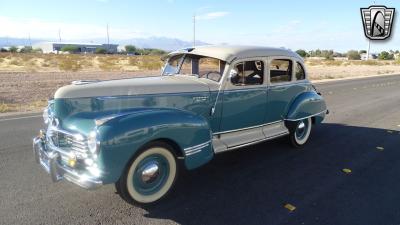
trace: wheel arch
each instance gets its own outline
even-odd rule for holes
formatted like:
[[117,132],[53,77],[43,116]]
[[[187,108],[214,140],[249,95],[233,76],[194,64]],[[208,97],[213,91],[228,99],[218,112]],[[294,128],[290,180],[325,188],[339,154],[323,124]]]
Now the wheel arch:
[[[175,109],[145,109],[141,112],[135,112],[131,114],[127,114],[109,121],[98,128],[101,138],[100,157],[100,167],[105,172],[104,183],[115,183],[120,177],[127,165],[144,146],[159,141],[165,142],[172,147],[177,158],[183,158],[185,169],[194,169],[206,163],[211,160],[214,154],[211,142],[212,138],[208,122],[204,117],[195,114],[191,112]],[[188,155],[184,150],[192,150],[194,147],[206,142],[210,143],[195,154]]]
[[322,121],[325,116],[327,109],[325,101],[319,94],[314,91],[308,91],[302,93],[295,98],[290,105],[287,112],[285,117],[285,121],[296,121],[310,117],[312,118],[314,124]]

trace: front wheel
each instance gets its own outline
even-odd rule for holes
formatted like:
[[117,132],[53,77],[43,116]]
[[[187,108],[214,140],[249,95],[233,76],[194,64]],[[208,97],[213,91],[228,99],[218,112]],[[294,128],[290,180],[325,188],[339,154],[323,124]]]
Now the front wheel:
[[305,145],[308,140],[310,136],[312,126],[312,122],[311,118],[305,118],[307,119],[300,120],[296,122],[290,132],[289,136],[291,144],[295,147],[301,147]]
[[177,176],[177,163],[174,154],[172,153],[173,149],[168,145],[159,141],[158,143],[154,143],[144,149],[132,160],[130,165],[125,171],[116,185],[118,192],[123,199],[130,203],[137,202],[135,203],[146,204],[153,203],[164,197],[172,188]]

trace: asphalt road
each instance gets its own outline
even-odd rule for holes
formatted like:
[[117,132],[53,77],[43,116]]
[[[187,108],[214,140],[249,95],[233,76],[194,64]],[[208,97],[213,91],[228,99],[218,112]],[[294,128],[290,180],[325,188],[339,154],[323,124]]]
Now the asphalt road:
[[[392,225],[400,223],[400,76],[382,77],[332,82],[316,85],[325,97],[331,113],[322,125],[313,128],[311,140],[303,150],[292,149],[283,138],[239,150],[218,155],[211,163],[197,170],[182,174],[173,193],[160,204],[150,207],[131,206],[119,198],[111,184],[95,191],[88,191],[66,182],[52,183],[48,175],[34,161],[31,148],[31,138],[42,125],[42,119],[34,115],[27,115],[17,119],[10,117],[0,118],[0,224],[194,224],[307,224],[342,225],[351,224]],[[283,207],[288,202],[297,208],[292,212]],[[344,167],[353,170],[349,175],[341,171]],[[378,146],[385,149],[378,150]]]

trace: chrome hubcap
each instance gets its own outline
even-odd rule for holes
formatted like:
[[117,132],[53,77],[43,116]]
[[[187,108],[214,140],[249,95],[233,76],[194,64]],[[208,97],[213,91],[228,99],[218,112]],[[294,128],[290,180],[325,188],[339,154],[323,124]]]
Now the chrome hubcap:
[[303,136],[305,136],[308,124],[307,125],[304,121],[300,121],[298,125],[295,133],[296,137],[296,138],[300,140],[301,139],[305,137]]
[[304,122],[302,121],[301,121],[298,126],[299,129],[303,129],[305,126]]
[[156,161],[153,161],[149,162],[145,165],[144,166],[141,174],[141,178],[144,183],[150,183],[156,180],[159,174],[159,166]]

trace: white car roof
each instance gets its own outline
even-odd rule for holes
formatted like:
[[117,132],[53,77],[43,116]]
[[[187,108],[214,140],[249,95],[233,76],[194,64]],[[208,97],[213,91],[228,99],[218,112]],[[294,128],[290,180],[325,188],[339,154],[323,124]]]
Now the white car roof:
[[182,49],[171,53],[168,55],[171,56],[181,54],[191,54],[205,56],[219,59],[225,61],[229,63],[236,59],[241,59],[253,57],[281,56],[291,57],[295,57],[301,61],[303,61],[302,57],[301,57],[296,53],[290,50],[282,48],[265,47],[257,46],[243,46],[221,45],[210,45],[206,46],[198,46],[198,47]]

